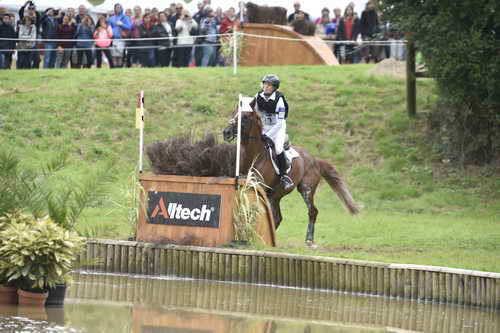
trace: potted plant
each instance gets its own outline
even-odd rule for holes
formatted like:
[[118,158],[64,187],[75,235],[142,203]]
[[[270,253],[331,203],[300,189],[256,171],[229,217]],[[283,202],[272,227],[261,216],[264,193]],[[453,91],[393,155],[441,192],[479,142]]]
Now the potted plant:
[[[17,304],[18,299],[16,281],[9,281],[6,273],[0,272],[0,304]],[[30,218],[28,216],[20,214],[3,214],[5,215],[0,217],[0,232],[12,221],[23,221]],[[0,257],[0,265],[7,262],[9,260],[6,258]],[[0,247],[2,244],[2,240],[0,237]]]
[[8,282],[17,280],[19,304],[43,305],[48,295],[48,288],[54,288],[58,282],[65,280],[71,272],[75,258],[83,248],[84,242],[75,232],[69,231],[49,219],[33,219],[27,223],[26,221],[10,223],[0,233],[1,242],[0,247],[0,258],[4,258],[0,264],[0,276],[4,276]]

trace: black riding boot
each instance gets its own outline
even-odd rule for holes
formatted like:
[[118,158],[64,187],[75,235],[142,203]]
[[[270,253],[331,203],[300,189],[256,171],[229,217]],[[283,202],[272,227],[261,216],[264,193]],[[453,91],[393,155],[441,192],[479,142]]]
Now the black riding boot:
[[282,154],[277,155],[278,169],[279,167],[280,175],[280,182],[282,187],[286,190],[288,190],[294,187],[294,184],[291,178],[287,175],[286,171],[287,168],[286,157],[284,152],[280,153]]

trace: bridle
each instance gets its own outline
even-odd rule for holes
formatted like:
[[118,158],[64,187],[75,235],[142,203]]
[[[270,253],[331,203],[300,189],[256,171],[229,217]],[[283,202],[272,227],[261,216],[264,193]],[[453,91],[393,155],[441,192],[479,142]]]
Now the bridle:
[[[237,119],[238,115],[235,115],[233,118],[228,121],[228,122],[232,129],[232,136],[229,140],[230,142],[234,140],[236,138],[237,134],[237,128],[236,130],[237,123]],[[241,138],[246,140],[248,139],[259,140],[263,141],[263,139],[261,135],[255,136],[248,135],[244,137]]]

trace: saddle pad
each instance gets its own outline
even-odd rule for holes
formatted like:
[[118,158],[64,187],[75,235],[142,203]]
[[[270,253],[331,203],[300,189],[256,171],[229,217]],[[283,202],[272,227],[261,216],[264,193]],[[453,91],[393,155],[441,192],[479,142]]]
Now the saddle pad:
[[[285,155],[287,159],[289,166],[286,171],[288,173],[291,171],[293,159],[299,157],[299,153],[292,147],[288,148],[290,149],[285,150]],[[277,175],[279,175],[279,169],[273,156],[272,149],[269,149],[269,151],[274,169]]]

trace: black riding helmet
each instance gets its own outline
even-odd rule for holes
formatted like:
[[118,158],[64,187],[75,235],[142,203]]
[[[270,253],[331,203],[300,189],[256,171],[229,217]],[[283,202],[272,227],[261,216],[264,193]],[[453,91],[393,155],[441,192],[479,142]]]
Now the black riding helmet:
[[275,89],[278,89],[280,85],[280,80],[278,76],[274,74],[266,74],[262,79],[262,83],[266,83],[265,82],[272,84]]

